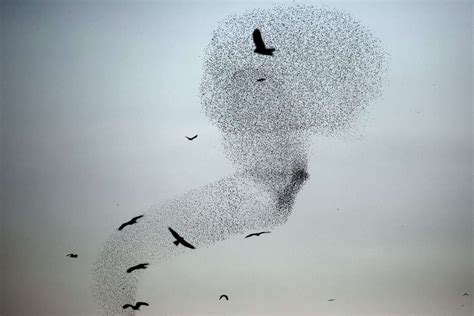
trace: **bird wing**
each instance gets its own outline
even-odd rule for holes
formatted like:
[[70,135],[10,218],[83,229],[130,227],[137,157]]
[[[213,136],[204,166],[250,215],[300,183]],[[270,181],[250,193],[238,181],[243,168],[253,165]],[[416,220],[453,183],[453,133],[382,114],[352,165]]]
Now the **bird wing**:
[[188,140],[192,140],[190,137],[186,136],[185,136]]
[[191,138],[192,140],[196,138],[198,135],[197,134]]
[[139,215],[141,216],[137,216],[133,218],[132,218],[131,222],[134,222],[138,219],[143,217],[145,215]]
[[179,234],[172,229],[173,228],[168,227],[169,230],[173,236],[174,237],[178,240],[181,240],[182,238]]
[[121,230],[128,225],[130,225],[130,222],[125,222],[127,223],[123,223],[118,229],[119,230]]
[[194,249],[195,249],[195,247],[182,238],[179,240],[182,245],[189,248]]
[[265,45],[261,35],[261,33],[259,29],[255,29],[253,32],[253,40],[257,49],[265,49]]
[[254,233],[252,233],[246,236],[244,237],[247,238],[257,235]]
[[261,234],[272,233],[269,231],[264,231],[262,232],[258,233]]
[[149,304],[145,302],[137,302],[135,306],[139,308],[140,306],[144,305],[145,306],[149,306]]
[[220,301],[222,298],[226,298],[228,301],[228,299],[227,295],[221,295],[219,299]]
[[125,304],[124,306],[123,304],[123,309],[125,309],[129,307],[133,307],[132,308],[134,307],[130,304]]

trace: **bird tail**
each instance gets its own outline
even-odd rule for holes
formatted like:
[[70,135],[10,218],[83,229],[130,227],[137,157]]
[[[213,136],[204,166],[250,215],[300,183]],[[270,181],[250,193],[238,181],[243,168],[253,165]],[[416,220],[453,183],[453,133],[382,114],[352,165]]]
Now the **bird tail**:
[[172,242],[177,246],[179,245],[179,242],[180,241],[176,240]]

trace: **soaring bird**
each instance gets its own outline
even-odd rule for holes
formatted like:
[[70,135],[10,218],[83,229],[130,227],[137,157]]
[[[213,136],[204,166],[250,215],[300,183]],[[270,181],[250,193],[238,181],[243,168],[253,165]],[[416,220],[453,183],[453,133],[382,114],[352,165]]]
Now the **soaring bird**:
[[263,231],[265,232],[253,233],[250,234],[246,236],[244,237],[247,238],[254,236],[260,236],[262,234],[270,233],[270,231]]
[[140,264],[139,264],[135,266],[131,267],[128,270],[127,268],[127,273],[130,273],[135,270],[142,269],[146,269],[148,264],[150,263],[142,263]]
[[127,304],[123,305],[123,309],[128,309],[126,308],[130,307],[134,310],[139,310],[140,306],[144,305],[145,306],[149,306],[149,304],[145,302],[138,302],[134,305],[136,306],[130,305],[132,304]]
[[256,47],[254,51],[254,52],[259,54],[273,56],[273,51],[275,51],[275,48],[266,48],[265,44],[262,38],[261,33],[259,29],[255,29],[253,32],[253,40]]
[[192,137],[184,136],[190,141],[191,141],[195,139],[198,135],[196,134],[196,135]]
[[180,244],[188,248],[195,249],[195,247],[187,242],[187,241],[172,229],[173,228],[168,227],[168,228],[171,233],[176,239],[176,240],[172,242],[177,246]]
[[119,231],[123,229],[125,227],[129,225],[131,225],[136,224],[138,219],[143,217],[145,215],[139,215],[141,216],[137,216],[133,218],[129,221],[125,223],[122,224],[118,229]]
[[68,256],[66,257],[77,258],[78,256],[78,254],[75,254],[71,253],[66,255]]
[[335,301],[337,299],[332,298],[327,301]]
[[220,299],[225,298],[228,302],[229,299],[227,295],[224,294],[220,296],[219,300],[222,300]]

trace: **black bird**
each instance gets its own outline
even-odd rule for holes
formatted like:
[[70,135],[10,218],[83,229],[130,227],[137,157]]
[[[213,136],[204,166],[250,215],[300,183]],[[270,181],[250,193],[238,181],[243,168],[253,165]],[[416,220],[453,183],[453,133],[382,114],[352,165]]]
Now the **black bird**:
[[463,298],[465,296],[469,296],[469,292],[468,294],[467,292],[463,294]]
[[227,295],[224,294],[220,296],[219,300],[222,300],[220,299],[225,298],[228,302],[229,299]]
[[335,301],[337,299],[332,298],[327,301]]
[[187,242],[187,241],[172,229],[173,228],[168,227],[168,228],[171,233],[176,239],[176,240],[172,242],[177,246],[180,244],[188,248],[195,249],[195,247]]
[[254,51],[254,52],[259,54],[273,56],[273,51],[275,51],[275,48],[268,48],[266,47],[261,35],[261,33],[259,29],[255,29],[253,32],[253,40],[256,47]]
[[198,135],[196,134],[196,135],[192,137],[184,136],[190,141],[191,141],[195,139]]
[[139,264],[135,266],[131,267],[128,270],[127,268],[127,273],[130,273],[135,270],[142,269],[146,269],[148,264],[150,263],[142,263],[140,264]]
[[257,82],[261,82],[266,80],[266,78],[261,78],[257,79]]
[[66,257],[77,258],[78,256],[78,254],[75,254],[71,253],[66,255],[68,256]]
[[253,233],[250,234],[246,236],[244,237],[247,238],[254,236],[260,236],[262,234],[270,233],[270,231],[263,231],[265,232]]
[[132,304],[127,304],[123,305],[123,309],[128,309],[126,308],[130,307],[134,310],[139,310],[140,306],[144,305],[145,306],[149,306],[149,304],[145,302],[138,302],[134,305],[136,306],[130,305]]
[[121,230],[125,227],[129,225],[132,225],[137,223],[137,219],[138,219],[144,216],[145,215],[139,215],[141,216],[137,216],[133,218],[129,221],[127,222],[122,224],[118,229],[119,230]]

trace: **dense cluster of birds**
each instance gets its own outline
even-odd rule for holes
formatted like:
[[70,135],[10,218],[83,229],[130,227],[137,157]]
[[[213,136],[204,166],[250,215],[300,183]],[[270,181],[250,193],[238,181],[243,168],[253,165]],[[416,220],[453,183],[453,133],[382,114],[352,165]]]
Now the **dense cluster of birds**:
[[[263,174],[256,179],[267,185],[276,186],[282,179],[267,171],[266,165],[277,165],[290,178],[289,185],[280,189],[277,206],[283,211],[291,208],[296,192],[308,177],[305,159],[308,145],[307,136],[312,133],[326,135],[333,134],[352,127],[352,123],[365,111],[370,101],[379,94],[385,65],[385,54],[377,39],[364,27],[342,12],[297,6],[290,8],[274,8],[272,12],[257,9],[242,16],[231,16],[217,29],[207,50],[201,93],[204,109],[210,120],[224,132],[225,150],[229,158],[244,170],[264,170]],[[136,262],[132,263],[118,276],[115,272],[98,276],[104,279],[112,276],[120,279],[115,284],[126,285],[137,281],[132,275],[147,269],[150,263],[137,256]],[[195,236],[194,232],[176,230],[167,226],[169,233],[174,240],[163,241],[169,244],[173,243],[179,250],[196,249],[194,240],[189,240],[184,236]],[[117,308],[137,310],[150,304],[142,301],[131,303],[136,299],[121,287],[129,301],[117,302]],[[139,225],[144,214],[135,217],[119,226],[118,231],[123,234],[134,225]],[[248,234],[243,238],[258,237],[271,231],[261,231]],[[249,49],[248,34],[252,34],[253,50]],[[280,218],[276,217],[273,224],[284,222],[284,213]],[[229,296],[223,293],[218,299],[229,301]],[[184,136],[189,142],[198,138],[197,134],[191,137]],[[119,236],[115,245],[123,245],[124,240]],[[224,236],[211,236],[213,241],[222,240]],[[213,193],[220,189],[218,184],[209,190]],[[115,262],[104,261],[98,269]],[[261,135],[256,140],[248,134]],[[138,241],[132,240],[130,248],[134,247]],[[77,258],[77,254],[70,253],[68,257]],[[130,263],[129,257],[120,259]],[[336,298],[329,298],[328,302],[335,302]],[[254,28],[261,24],[264,28]],[[265,41],[261,31],[265,31]],[[249,152],[255,155],[249,158]],[[221,181],[223,187],[227,184]]]
[[[269,233],[268,229],[284,223],[291,211],[297,193],[309,176],[306,170],[310,134],[332,134],[352,126],[371,100],[379,93],[384,65],[384,52],[376,38],[364,27],[348,15],[341,12],[307,6],[281,7],[277,6],[269,10],[256,9],[224,20],[216,30],[206,51],[200,91],[203,108],[210,121],[223,132],[224,152],[237,168],[237,177],[225,178],[196,191],[190,191],[178,199],[163,203],[160,209],[167,213],[159,217],[153,212],[138,216],[120,226],[120,232],[108,241],[94,269],[99,300],[111,314],[119,313],[118,306],[135,309],[131,303],[135,298],[138,271],[145,270],[153,258],[159,258],[221,240],[244,231],[255,231],[244,238],[256,237]],[[184,210],[194,210],[208,220],[189,219]],[[166,239],[162,240],[166,233],[173,237],[174,251]],[[209,221],[221,230],[208,230]],[[164,228],[162,219],[168,215],[170,222]],[[139,224],[140,232],[127,227]],[[184,137],[189,141],[196,140],[197,135]],[[149,248],[153,246],[162,249],[163,254]],[[218,299],[229,299],[226,294]],[[277,209],[268,210],[270,204]],[[173,220],[179,216],[180,222]]]

